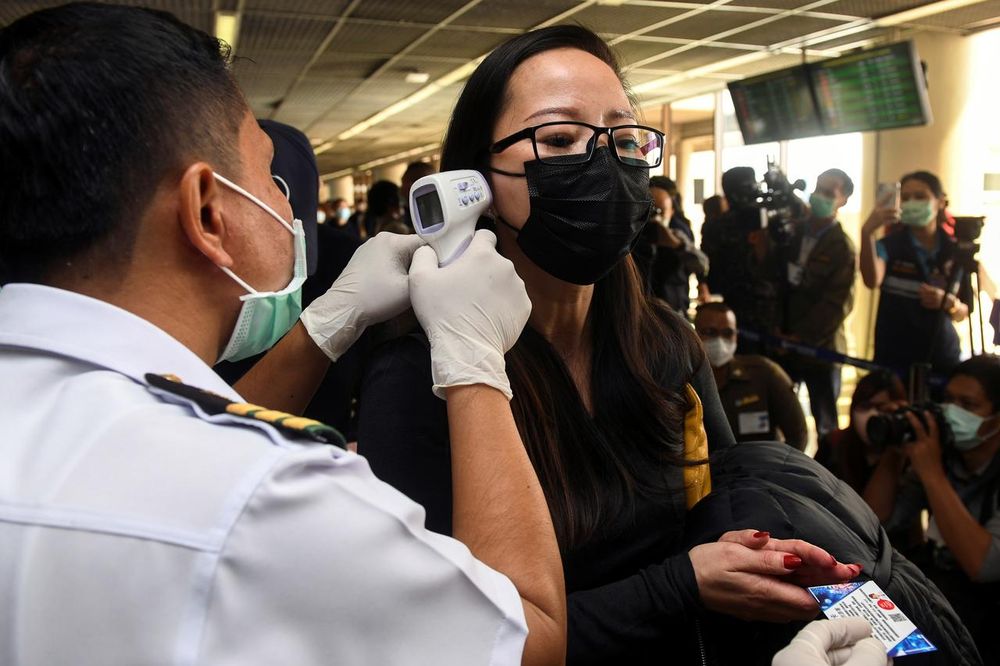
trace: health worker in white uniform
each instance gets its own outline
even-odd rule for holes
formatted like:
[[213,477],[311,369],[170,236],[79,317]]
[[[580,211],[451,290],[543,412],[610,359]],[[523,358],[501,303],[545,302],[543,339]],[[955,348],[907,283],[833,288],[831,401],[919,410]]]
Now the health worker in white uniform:
[[[487,231],[480,231],[462,257],[444,269],[416,236],[379,235],[361,248],[334,287],[299,316],[299,295],[305,268],[303,230],[270,175],[271,146],[246,104],[216,40],[164,13],[121,6],[82,4],[38,11],[0,29],[0,430],[0,664],[7,666],[192,664],[233,665],[551,664],[564,659],[565,598],[556,543],[546,505],[511,416],[503,354],[516,340],[531,310],[524,286]],[[264,351],[282,337],[279,361],[264,365],[280,387],[291,373],[335,360],[370,326],[412,307],[431,341],[436,390],[446,399],[453,450],[456,541],[424,530],[422,508],[372,476],[365,459],[340,448],[340,433],[316,422],[248,403],[209,369],[218,359],[239,359]]]

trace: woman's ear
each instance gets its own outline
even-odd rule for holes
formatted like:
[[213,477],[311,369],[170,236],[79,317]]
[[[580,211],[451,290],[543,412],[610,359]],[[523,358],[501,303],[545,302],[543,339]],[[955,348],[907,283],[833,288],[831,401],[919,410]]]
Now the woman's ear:
[[224,218],[220,183],[215,179],[212,167],[205,162],[198,162],[188,167],[182,175],[180,186],[180,203],[178,211],[178,221],[182,231],[192,246],[214,264],[218,266],[231,267],[234,259],[226,252],[223,244],[228,235]]

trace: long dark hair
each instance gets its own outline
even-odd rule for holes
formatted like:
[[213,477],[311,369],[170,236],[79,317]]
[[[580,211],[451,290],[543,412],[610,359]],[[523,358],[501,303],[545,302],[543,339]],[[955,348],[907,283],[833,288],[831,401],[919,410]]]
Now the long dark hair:
[[[565,550],[589,541],[604,528],[632,510],[636,496],[667,497],[681,489],[669,482],[671,468],[683,464],[683,418],[689,406],[682,388],[704,359],[698,342],[686,321],[644,296],[638,272],[628,256],[596,285],[588,319],[593,345],[591,379],[593,415],[588,413],[566,365],[546,339],[528,326],[506,359],[514,396],[512,406],[516,424],[544,489],[561,547]],[[622,78],[616,56],[596,34],[579,26],[556,26],[519,35],[495,49],[471,76],[455,108],[442,152],[442,170],[469,168],[485,170],[492,131],[504,105],[507,83],[519,64],[534,55],[557,48],[576,48],[599,58]]]

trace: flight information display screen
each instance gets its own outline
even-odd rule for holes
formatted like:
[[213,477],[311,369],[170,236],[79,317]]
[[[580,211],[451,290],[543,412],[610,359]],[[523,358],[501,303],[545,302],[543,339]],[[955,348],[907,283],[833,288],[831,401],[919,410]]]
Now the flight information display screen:
[[912,42],[903,42],[812,64],[809,69],[824,132],[828,134],[862,131],[870,131],[927,124],[931,119],[931,112],[922,68]]
[[810,77],[806,66],[799,66],[743,80],[728,83],[742,135],[746,144],[751,144],[819,135],[823,132],[810,84]]
[[751,144],[815,136],[923,125],[931,122],[931,112],[923,70],[912,42],[901,42],[814,63],[800,65],[728,84],[744,143]]

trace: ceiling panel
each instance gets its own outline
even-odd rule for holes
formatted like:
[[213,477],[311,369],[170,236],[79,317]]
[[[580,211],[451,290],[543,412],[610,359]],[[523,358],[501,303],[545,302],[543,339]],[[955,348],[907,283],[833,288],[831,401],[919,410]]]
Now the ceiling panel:
[[[615,5],[581,0],[362,0],[321,54],[309,64],[352,0],[114,0],[121,3],[147,5],[176,13],[183,20],[207,32],[214,27],[214,9],[244,8],[234,71],[255,113],[295,125],[317,140],[330,141],[342,132],[422,88],[424,84],[407,84],[404,77],[409,70],[427,71],[430,82],[484,54],[512,35],[561,15],[561,22],[584,24],[615,42],[623,64],[642,63],[628,75],[635,86],[672,76],[670,87],[647,92],[646,99],[678,98],[721,88],[726,81],[796,64],[798,54],[770,52],[775,44],[796,44],[804,36],[848,24],[857,17],[879,17],[926,4],[931,0],[735,0],[715,10],[706,2],[681,8],[644,3]],[[439,140],[463,83],[459,82],[370,128],[359,138],[337,143],[319,158],[320,164],[340,169]],[[991,0],[919,20],[919,25],[967,31],[1000,22],[1000,0]],[[890,30],[873,27],[811,45],[834,53],[885,38]],[[7,23],[34,9],[61,4],[65,0],[0,0],[0,23]],[[755,53],[765,53],[759,60],[716,68],[699,76],[687,76],[696,68]],[[664,21],[669,24],[634,38],[627,35]],[[441,22],[461,8],[469,10],[444,27]],[[682,19],[695,5],[706,10]],[[792,9],[800,13],[780,15]]]
[[821,11],[868,17],[879,17],[928,4],[935,0],[840,0],[823,7]]
[[992,0],[946,12],[919,20],[920,24],[940,26],[960,29],[985,20],[1000,17],[1000,1]]
[[[732,12],[705,12],[658,29],[648,34],[667,37],[679,37],[689,39],[704,39],[726,31],[739,29],[752,23],[770,17],[756,13]],[[741,34],[727,38],[732,41],[742,42]]]
[[470,0],[363,0],[355,10],[353,15],[362,18],[379,19],[397,21],[419,21],[433,23],[437,23],[470,2]]
[[454,56],[468,59],[472,59],[491,50],[510,37],[509,35],[478,32],[439,31],[409,52],[415,56]]
[[763,46],[793,40],[798,37],[838,27],[844,24],[839,21],[796,16],[781,19],[763,26],[743,31],[729,39],[743,43]]
[[364,23],[353,23],[348,21],[341,30],[337,33],[324,56],[327,59],[336,59],[339,54],[356,52],[369,53],[383,53],[389,56],[406,47],[426,33],[426,29],[418,27],[376,25]]
[[657,8],[638,6],[622,12],[622,7],[594,5],[578,13],[573,17],[573,21],[585,26],[599,33],[605,34],[620,35],[626,34],[647,28],[656,23],[678,16],[686,11],[681,9]]
[[479,5],[462,15],[457,22],[465,24],[524,30],[535,26],[579,5],[579,0],[510,0],[504,1],[490,0]]

